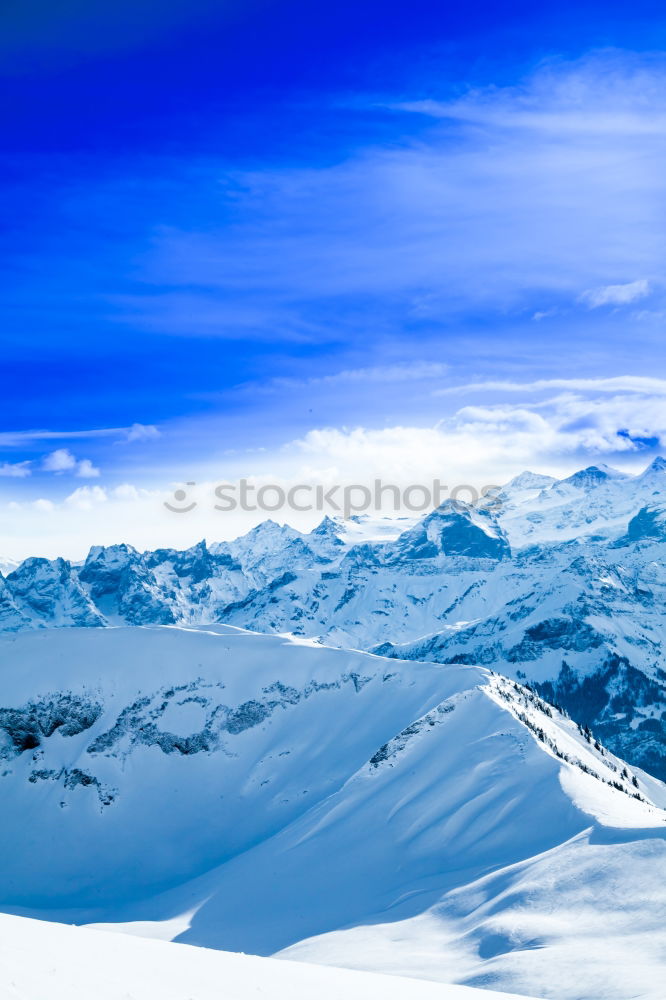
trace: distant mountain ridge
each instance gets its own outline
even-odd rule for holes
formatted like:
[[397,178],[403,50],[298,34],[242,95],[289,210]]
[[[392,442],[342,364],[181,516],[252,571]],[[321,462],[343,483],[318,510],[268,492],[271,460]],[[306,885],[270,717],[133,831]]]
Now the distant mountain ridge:
[[590,725],[618,754],[659,776],[666,774],[666,460],[658,458],[638,477],[594,465],[560,481],[527,472],[513,479],[499,494],[499,504],[467,508],[449,503],[387,536],[365,538],[362,517],[350,525],[327,517],[309,534],[267,520],[236,541],[141,553],[126,544],[93,548],[81,567],[62,560],[28,559],[0,581],[0,630],[19,632],[36,628],[227,623],[264,632],[281,632],[316,638],[336,646],[378,651],[389,657],[486,664],[507,675],[535,684],[545,697],[566,707],[579,722]]

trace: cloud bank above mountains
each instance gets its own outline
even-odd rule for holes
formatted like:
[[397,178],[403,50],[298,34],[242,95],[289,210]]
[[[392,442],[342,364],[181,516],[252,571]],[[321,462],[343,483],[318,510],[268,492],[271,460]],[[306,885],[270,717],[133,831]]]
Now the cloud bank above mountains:
[[[91,544],[129,541],[138,548],[191,544],[203,536],[213,540],[233,537],[269,516],[266,511],[223,513],[215,510],[214,486],[247,478],[257,487],[271,483],[287,490],[298,484],[363,484],[371,486],[376,477],[401,487],[438,480],[450,488],[467,483],[478,488],[502,484],[525,469],[562,477],[596,461],[612,464],[628,471],[638,471],[666,448],[666,380],[622,376],[605,379],[545,379],[530,383],[487,381],[442,389],[447,370],[422,366],[401,374],[397,369],[339,373],[339,379],[288,384],[295,405],[305,405],[311,394],[338,393],[341,384],[361,394],[376,385],[389,394],[412,392],[442,417],[434,423],[311,427],[302,434],[267,448],[231,447],[224,419],[208,418],[160,428],[159,434],[144,441],[135,464],[121,471],[133,473],[131,480],[103,467],[94,485],[78,485],[82,465],[73,458],[53,475],[37,470],[28,481],[33,493],[3,503],[4,534],[0,541],[2,556],[16,558],[32,554],[83,556]],[[182,519],[168,512],[163,505],[183,483],[197,504],[196,512]],[[278,510],[271,516],[302,528],[311,527],[322,514]],[[286,389],[283,385],[266,387],[261,404],[263,418],[268,420],[275,396]],[[172,447],[184,440],[197,442],[200,448],[175,462]]]

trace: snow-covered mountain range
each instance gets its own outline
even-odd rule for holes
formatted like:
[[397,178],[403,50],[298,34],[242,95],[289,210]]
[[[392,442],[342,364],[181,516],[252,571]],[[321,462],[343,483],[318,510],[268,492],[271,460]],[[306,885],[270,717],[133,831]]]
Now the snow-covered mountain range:
[[[581,727],[526,688],[482,666],[404,661],[220,625],[29,630],[0,636],[1,745],[0,908],[12,913],[216,948],[356,968],[558,1000],[625,1000],[630,996],[661,1000],[663,976],[663,924],[666,906],[666,785],[615,757]],[[151,958],[145,949],[71,937],[89,932],[38,925],[31,940],[50,954],[60,948],[114,954],[140,977]],[[298,995],[298,973],[287,962],[267,987],[268,996]],[[264,985],[271,971],[228,964],[229,974],[246,976],[233,996],[244,1000],[254,975]],[[191,977],[182,996],[208,997],[189,950],[181,958]],[[356,995],[333,970],[321,977],[321,995]],[[30,928],[16,918],[1,925],[23,955]],[[224,955],[217,962],[202,952],[199,968],[224,975]],[[42,968],[37,960],[15,973],[21,983]],[[394,995],[368,979],[368,995]],[[422,995],[406,978],[403,996]],[[166,970],[179,959],[164,953]],[[442,998],[459,994],[441,986]]]
[[603,467],[591,467],[561,481],[527,472],[517,477],[483,508],[447,504],[423,518],[377,524],[359,519],[345,523],[327,518],[308,535],[268,520],[237,541],[141,553],[126,545],[93,548],[82,566],[63,560],[28,559],[0,581],[0,629],[12,631],[59,626],[85,626],[228,623],[260,631],[316,637],[331,645],[377,651],[402,658],[485,664],[509,676],[535,684],[543,696],[563,706],[623,757],[659,776],[666,777],[666,673],[663,663],[666,639],[666,461],[658,457],[641,475],[631,477]]

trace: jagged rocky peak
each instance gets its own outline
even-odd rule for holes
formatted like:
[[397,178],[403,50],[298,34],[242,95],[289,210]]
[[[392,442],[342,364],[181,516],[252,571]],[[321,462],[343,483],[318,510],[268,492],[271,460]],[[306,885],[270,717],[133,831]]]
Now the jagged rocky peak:
[[0,575],[0,629],[4,631],[14,631],[28,625],[30,621],[18,608],[4,579]]
[[327,514],[318,525],[310,532],[308,537],[313,538],[331,538],[338,544],[344,544],[340,536],[344,531],[344,524],[338,519],[332,518]]
[[225,542],[208,545],[204,539],[189,548],[181,550],[171,548],[145,552],[142,559],[144,566],[151,570],[170,569],[178,578],[188,578],[191,583],[197,583],[215,575],[220,567],[237,571],[240,567],[230,554],[229,544]]
[[510,548],[506,535],[493,515],[488,511],[454,501],[447,501],[422,519],[417,525],[403,533],[394,544],[388,546],[389,553],[393,548],[400,558],[425,559],[441,556],[462,556],[476,558],[502,559],[510,556]]
[[131,545],[125,543],[121,543],[108,546],[92,546],[83,566],[102,566],[107,567],[124,566],[130,561],[138,558],[139,554]]
[[53,560],[40,557],[29,557],[19,567],[7,576],[7,582],[13,594],[22,597],[30,597],[32,593],[45,592],[57,587],[67,587],[72,581],[72,568],[69,562],[59,557]]
[[123,543],[109,546],[96,546],[92,547],[84,564],[78,572],[79,579],[88,589],[93,599],[98,600],[108,595],[116,593],[126,587],[128,579],[136,568],[140,566],[141,556],[132,546]]
[[215,557],[209,550],[205,540],[202,540],[184,551],[174,552],[173,565],[175,573],[180,577],[188,577],[194,582],[200,582],[214,575],[215,569]]
[[630,520],[624,540],[631,542],[644,540],[666,539],[666,506],[654,504],[644,507]]
[[305,538],[306,543],[319,557],[329,560],[341,555],[346,543],[343,538],[344,532],[344,522],[326,515],[323,519]]
[[305,568],[316,564],[319,560],[318,555],[308,543],[308,537],[287,524],[281,525],[270,519],[257,525],[246,534],[229,543],[223,543],[229,553],[239,564],[242,571],[253,588],[262,587],[277,577],[296,568]]
[[175,619],[172,611],[168,604],[168,596],[158,583],[150,565],[158,565],[177,553],[170,550],[141,555],[132,546],[121,544],[105,547],[93,547],[84,565],[79,572],[79,578],[105,616],[112,621],[116,619],[133,624],[171,624]]
[[131,546],[124,543],[107,546],[93,546],[90,550],[84,564],[79,571],[79,578],[85,582],[90,582],[110,578],[117,579],[130,563],[139,562],[139,553]]
[[7,584],[14,600],[21,610],[34,620],[42,620],[63,625],[96,626],[106,623],[82,588],[78,578],[69,562],[61,558],[53,560],[37,557],[31,557],[23,562],[20,567],[7,576]]

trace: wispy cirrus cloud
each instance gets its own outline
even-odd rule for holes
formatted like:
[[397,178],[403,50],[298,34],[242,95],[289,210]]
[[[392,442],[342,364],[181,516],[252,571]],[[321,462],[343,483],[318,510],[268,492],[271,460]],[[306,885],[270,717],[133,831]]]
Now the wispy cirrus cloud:
[[45,441],[61,441],[115,438],[121,442],[136,442],[156,439],[161,434],[157,426],[136,424],[125,427],[106,427],[90,429],[71,429],[63,430],[42,428],[13,431],[0,431],[0,447],[20,447]]
[[384,365],[343,369],[335,372],[305,377],[286,376],[276,377],[261,383],[250,383],[242,388],[248,388],[254,392],[271,392],[284,390],[315,389],[321,388],[332,389],[354,386],[367,387],[428,382],[442,378],[450,372],[450,366],[444,362],[421,361],[412,361],[400,364]]
[[612,135],[629,136],[662,135],[666,126],[666,104],[663,87],[666,72],[662,53],[633,53],[618,49],[609,48],[596,50],[573,62],[558,58],[544,59],[529,78],[513,85],[501,87],[471,88],[452,99],[440,100],[435,99],[403,100],[387,104],[398,109],[446,121],[458,121],[534,133],[604,136]]
[[530,381],[515,381],[490,379],[445,387],[435,390],[434,395],[441,396],[472,393],[480,391],[504,393],[535,393],[557,389],[594,393],[635,393],[659,396],[666,395],[666,379],[644,376],[624,375],[604,378],[558,378],[538,379]]
[[640,279],[622,284],[607,285],[584,291],[578,298],[591,308],[598,308],[604,306],[620,306],[629,305],[648,296],[651,290],[649,282],[645,279]]
[[[179,312],[191,315],[189,324],[179,321],[183,335],[201,328],[208,314],[210,335],[227,336],[237,329],[265,328],[266,314],[273,309],[276,336],[322,336],[322,324],[337,312],[338,331],[359,315],[345,316],[340,303],[369,303],[389,295],[392,317],[423,321],[482,312],[533,307],[544,313],[555,303],[569,305],[628,304],[647,294],[654,275],[660,273],[666,245],[661,216],[666,203],[666,181],[662,167],[666,152],[666,62],[660,58],[605,51],[575,63],[555,62],[543,66],[519,86],[470,91],[455,101],[384,102],[386,107],[432,119],[431,127],[410,132],[402,116],[400,141],[351,151],[345,160],[318,169],[295,167],[229,174],[209,163],[204,171],[218,191],[205,225],[165,227],[154,234],[151,248],[142,259],[142,277],[154,286],[163,282],[165,291],[134,299],[133,320],[157,327],[168,322],[170,331]],[[248,308],[249,324],[239,317]]]

